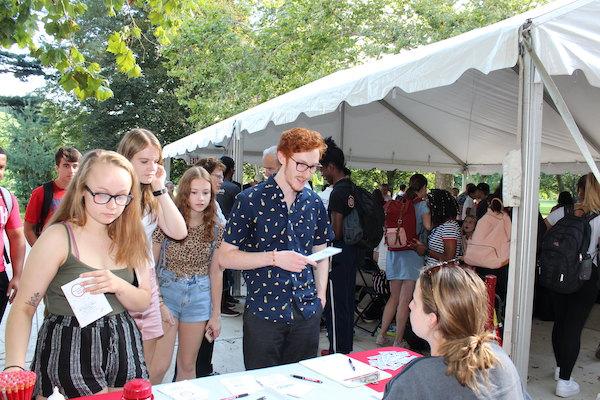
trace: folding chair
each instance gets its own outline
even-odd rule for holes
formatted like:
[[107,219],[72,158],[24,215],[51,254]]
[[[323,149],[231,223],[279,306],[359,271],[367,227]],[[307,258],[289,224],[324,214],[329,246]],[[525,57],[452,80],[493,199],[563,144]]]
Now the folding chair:
[[[373,275],[379,271],[379,267],[372,258],[366,256],[364,264],[357,268],[358,275],[356,284],[357,288],[357,301],[355,307],[356,318],[355,316],[354,326],[374,336],[381,325],[382,317],[382,312],[377,321],[377,323],[374,328],[370,329],[361,324],[365,316],[365,312],[375,303],[380,301],[385,304],[390,294],[380,293],[374,289],[373,282]],[[358,305],[365,297],[369,300],[361,311],[358,307]]]

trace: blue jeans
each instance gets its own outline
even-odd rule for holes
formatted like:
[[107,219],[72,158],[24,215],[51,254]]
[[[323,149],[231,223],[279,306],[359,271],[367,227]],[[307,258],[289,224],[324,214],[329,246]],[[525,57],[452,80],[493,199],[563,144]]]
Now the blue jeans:
[[207,275],[195,275],[182,277],[178,277],[171,271],[165,268],[161,268],[158,273],[158,281],[161,293],[165,304],[176,319],[185,323],[195,323],[209,320],[211,312],[211,303],[210,280]]

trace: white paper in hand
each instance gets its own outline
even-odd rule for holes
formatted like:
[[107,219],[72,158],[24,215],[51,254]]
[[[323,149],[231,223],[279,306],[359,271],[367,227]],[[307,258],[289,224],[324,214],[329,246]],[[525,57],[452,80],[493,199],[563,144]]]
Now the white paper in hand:
[[327,247],[327,248],[312,254],[306,257],[313,261],[317,262],[335,255],[342,252],[342,249],[334,247]]
[[113,311],[113,310],[104,294],[91,294],[86,292],[81,283],[87,279],[82,278],[78,278],[60,287],[61,288],[79,323],[80,327],[84,327]]

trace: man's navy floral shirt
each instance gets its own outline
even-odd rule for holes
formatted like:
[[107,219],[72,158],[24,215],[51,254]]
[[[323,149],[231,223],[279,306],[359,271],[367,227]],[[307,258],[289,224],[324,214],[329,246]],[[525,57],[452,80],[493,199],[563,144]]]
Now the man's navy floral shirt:
[[[312,190],[305,188],[297,194],[296,198],[289,210],[284,199],[284,194],[271,176],[268,180],[244,191],[237,196],[225,230],[224,241],[246,252],[259,252],[293,250],[304,255],[311,255],[313,246],[325,244],[333,240],[333,232],[330,225],[327,212],[319,196]],[[320,310],[321,304],[317,297],[313,269],[309,264],[301,273],[293,273],[274,266],[267,266],[243,272],[247,287],[246,310],[268,321],[289,323],[293,322],[293,305],[306,320]]]

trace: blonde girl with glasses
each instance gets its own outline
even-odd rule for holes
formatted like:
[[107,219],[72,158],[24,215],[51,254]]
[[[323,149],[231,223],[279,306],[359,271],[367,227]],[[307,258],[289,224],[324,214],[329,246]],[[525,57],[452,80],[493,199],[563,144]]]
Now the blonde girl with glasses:
[[488,317],[488,299],[485,285],[479,276],[473,271],[456,266],[434,266],[421,272],[410,305],[410,318],[413,332],[428,342],[431,348],[431,356],[415,359],[405,367],[401,373],[390,381],[386,387],[384,400],[421,399],[498,399],[509,400],[530,399],[525,392],[517,371],[509,357],[495,341],[493,335],[484,328]]
[[[95,150],[85,155],[57,211],[29,254],[24,271],[22,284],[9,314],[6,335],[6,363],[8,370],[24,369],[32,318],[41,299],[45,298],[48,313],[39,332],[34,358],[31,368],[37,375],[35,394],[39,400],[52,394],[55,385],[68,398],[103,393],[122,386],[132,378],[147,378],[147,371],[143,356],[141,334],[127,311],[144,311],[150,303],[149,256],[144,232],[141,225],[140,190],[136,175],[130,162],[115,152]],[[93,294],[103,294],[112,308],[112,312],[81,328],[61,287],[78,278],[85,278],[77,289]]]
[[170,326],[171,322],[167,317],[166,309],[160,302],[160,296],[156,280],[154,264],[151,248],[152,235],[158,226],[171,237],[177,240],[183,240],[187,235],[185,221],[175,205],[166,188],[166,175],[163,165],[162,148],[156,136],[149,130],[137,128],[127,132],[119,143],[117,151],[129,160],[133,166],[140,185],[141,196],[135,200],[140,203],[142,214],[141,220],[147,239],[147,251],[150,256],[151,302],[148,308],[132,314],[142,334],[145,359],[148,365],[152,365],[157,341],[164,333],[163,324]]

